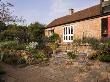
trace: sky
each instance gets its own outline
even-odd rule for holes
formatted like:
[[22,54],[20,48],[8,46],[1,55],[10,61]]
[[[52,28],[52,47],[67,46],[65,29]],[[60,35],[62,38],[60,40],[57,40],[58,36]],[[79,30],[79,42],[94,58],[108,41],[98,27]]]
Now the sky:
[[13,14],[18,16],[21,17],[21,16],[25,19],[26,19],[25,25],[26,23],[27,25],[31,23],[38,22],[39,22],[43,24],[48,24],[53,20],[60,17],[67,15],[69,15],[69,9],[73,8],[75,12],[76,12],[83,9],[87,8],[100,3],[100,0],[1,0],[3,1],[7,1],[13,4],[14,5],[13,10],[14,11]]

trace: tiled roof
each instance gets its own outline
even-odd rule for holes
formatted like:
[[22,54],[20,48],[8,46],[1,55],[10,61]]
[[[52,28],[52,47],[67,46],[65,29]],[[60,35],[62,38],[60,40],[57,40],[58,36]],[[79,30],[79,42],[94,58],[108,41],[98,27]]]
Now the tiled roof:
[[65,24],[73,22],[78,21],[92,17],[93,17],[101,15],[101,10],[100,6],[101,8],[100,4],[95,6],[94,6],[80,11],[76,12],[71,15],[69,15],[56,19],[49,24],[48,23],[47,28],[50,28],[56,26]]

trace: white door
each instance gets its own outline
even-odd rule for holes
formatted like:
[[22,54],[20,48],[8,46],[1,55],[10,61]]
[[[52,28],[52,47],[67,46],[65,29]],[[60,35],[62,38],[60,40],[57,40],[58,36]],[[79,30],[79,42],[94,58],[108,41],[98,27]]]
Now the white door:
[[63,38],[63,42],[73,42],[74,29],[74,26],[72,25],[67,25],[69,26],[64,26]]

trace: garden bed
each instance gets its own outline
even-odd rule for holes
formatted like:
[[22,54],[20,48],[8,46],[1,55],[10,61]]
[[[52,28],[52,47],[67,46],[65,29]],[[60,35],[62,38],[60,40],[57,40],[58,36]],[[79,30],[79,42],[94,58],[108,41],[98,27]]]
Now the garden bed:
[[36,64],[40,64],[46,61],[49,61],[49,59],[51,56],[51,50],[47,47],[45,47],[41,49],[37,49],[35,46],[33,49],[31,45],[31,47],[27,46],[29,47],[25,47],[29,44],[19,44],[14,41],[8,41],[3,43],[2,41],[0,48],[0,60],[8,64],[12,64],[11,65],[23,67],[29,65]]

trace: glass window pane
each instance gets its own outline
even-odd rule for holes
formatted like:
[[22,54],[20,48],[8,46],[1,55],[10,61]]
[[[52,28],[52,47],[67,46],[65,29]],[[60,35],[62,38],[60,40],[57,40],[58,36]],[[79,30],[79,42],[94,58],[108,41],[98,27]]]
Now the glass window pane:
[[66,35],[66,40],[68,40],[68,37]]
[[65,41],[65,37],[64,35],[64,39]]
[[71,36],[69,36],[69,40],[71,40]]
[[73,40],[73,36],[71,36],[71,40]]
[[67,26],[66,28],[66,35],[67,33]]
[[70,28],[68,28],[69,30],[69,34],[72,34],[70,32]]
[[71,34],[73,34],[73,28],[71,26]]
[[65,27],[64,29],[64,36],[65,34]]

